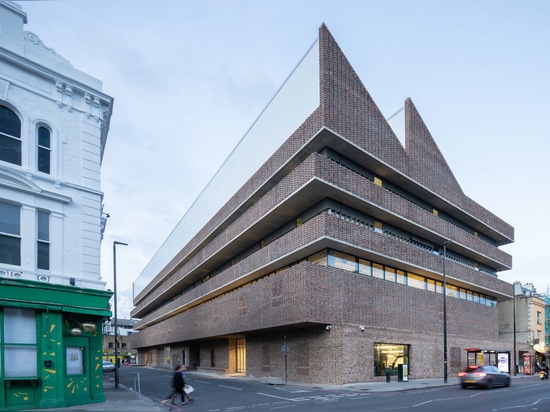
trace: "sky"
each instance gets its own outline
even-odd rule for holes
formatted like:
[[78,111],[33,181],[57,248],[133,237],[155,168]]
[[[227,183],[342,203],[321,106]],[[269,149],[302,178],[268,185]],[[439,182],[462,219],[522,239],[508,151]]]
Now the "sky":
[[499,273],[499,278],[509,282],[532,283],[539,293],[550,289],[550,278],[545,272],[549,255],[546,239],[550,232],[549,135],[550,104],[550,2],[541,0],[241,0],[54,0],[50,1],[17,1],[29,17],[25,29],[37,35],[43,43],[71,62],[74,67],[103,81],[103,92],[114,98],[114,107],[102,167],[105,212],[110,215],[102,244],[101,274],[109,289],[113,289],[113,240],[129,244],[116,247],[118,318],[129,317],[132,306],[132,284],[158,249],[318,36],[319,25],[325,23],[384,115],[391,116],[410,96],[466,195],[516,228],[514,243],[501,248],[513,256],[513,270]]

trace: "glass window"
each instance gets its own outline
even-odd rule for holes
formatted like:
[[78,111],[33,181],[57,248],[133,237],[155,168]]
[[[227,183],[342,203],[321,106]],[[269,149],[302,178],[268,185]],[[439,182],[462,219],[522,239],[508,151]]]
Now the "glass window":
[[17,115],[9,108],[0,105],[0,161],[3,161],[18,165],[21,165],[22,154],[21,145],[21,123]]
[[384,266],[376,263],[372,263],[372,276],[377,278],[384,279]]
[[327,252],[328,251],[324,250],[320,252],[308,257],[308,261],[317,264],[324,266],[328,266],[327,253]]
[[404,271],[398,270],[396,272],[396,279],[397,283],[404,284],[406,284],[406,275]]
[[416,274],[408,273],[407,278],[407,283],[409,286],[421,289],[425,289],[425,283],[426,285],[425,279],[423,276],[417,275]]
[[397,373],[398,365],[408,365],[408,374],[410,374],[409,349],[409,345],[392,344],[382,343],[374,343],[374,364],[375,376],[385,376],[387,367],[391,370],[390,373],[396,375]]
[[385,279],[389,281],[396,282],[396,271],[394,268],[386,267],[385,268]]
[[14,308],[4,308],[4,364],[6,377],[22,377],[31,376],[33,377],[37,375],[36,320],[35,310]]
[[458,288],[455,286],[447,284],[446,287],[447,296],[458,298]]
[[20,251],[21,247],[20,230],[20,210],[19,206],[0,202],[0,262],[3,263],[20,266],[21,262],[21,255]]
[[436,290],[436,285],[435,280],[430,279],[426,279],[426,287],[428,291],[435,292]]
[[359,273],[370,276],[372,276],[371,269],[371,262],[366,260],[360,259],[359,260]]
[[40,269],[49,270],[49,254],[50,247],[49,240],[49,214],[42,211],[38,211],[37,216],[37,268]]
[[84,374],[84,352],[83,354],[84,349],[81,347],[66,347],[66,375],[79,375]]
[[329,257],[329,266],[344,269],[350,271],[357,272],[357,265],[355,261],[355,257],[347,254],[335,251],[331,251]]
[[38,136],[37,159],[37,169],[42,172],[50,174],[50,152],[51,154],[50,130],[42,126],[38,128]]

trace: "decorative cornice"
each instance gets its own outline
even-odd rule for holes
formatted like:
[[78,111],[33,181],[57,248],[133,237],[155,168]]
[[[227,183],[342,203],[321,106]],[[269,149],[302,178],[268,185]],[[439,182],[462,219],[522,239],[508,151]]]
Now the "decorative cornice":
[[29,42],[47,52],[62,60],[68,64],[72,66],[70,62],[62,56],[60,55],[52,48],[47,47],[37,35],[29,31],[24,31],[24,39]]

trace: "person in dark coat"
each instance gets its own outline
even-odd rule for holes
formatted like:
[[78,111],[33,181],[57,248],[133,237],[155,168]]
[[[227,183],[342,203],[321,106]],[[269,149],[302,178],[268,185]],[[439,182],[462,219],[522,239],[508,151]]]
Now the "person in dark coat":
[[177,365],[172,380],[172,385],[173,391],[171,395],[161,403],[175,405],[174,401],[178,394],[182,395],[181,396],[182,405],[186,405],[184,388],[185,384],[184,375],[184,367],[181,365]]

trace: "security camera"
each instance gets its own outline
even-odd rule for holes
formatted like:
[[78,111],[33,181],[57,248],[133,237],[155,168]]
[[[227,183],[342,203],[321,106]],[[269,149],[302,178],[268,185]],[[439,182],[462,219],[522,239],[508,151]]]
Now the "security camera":
[[328,331],[332,330],[331,329],[331,325],[326,325],[325,329]]
[[365,329],[365,327],[361,325],[360,328],[360,329],[363,333]]

